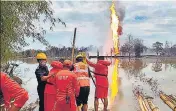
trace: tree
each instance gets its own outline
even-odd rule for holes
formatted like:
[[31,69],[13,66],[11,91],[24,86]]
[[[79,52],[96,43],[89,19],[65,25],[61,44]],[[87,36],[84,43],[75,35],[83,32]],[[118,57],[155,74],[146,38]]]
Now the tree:
[[170,50],[172,51],[170,51],[173,56],[175,56],[176,54],[176,44],[172,46]]
[[169,42],[167,40],[165,43],[165,48],[164,49],[165,55],[170,55],[170,49]]
[[153,43],[153,50],[155,51],[157,55],[162,53],[163,49],[163,43],[157,42],[155,43]]
[[127,51],[129,55],[130,58],[131,56],[132,51],[133,53],[133,37],[130,33],[128,36],[128,40],[130,40],[126,43],[127,49]]
[[9,60],[9,59],[12,55],[14,51],[18,50],[22,47],[29,45],[25,40],[26,37],[29,37],[33,39],[33,41],[37,40],[44,44],[45,45],[49,45],[49,43],[45,40],[44,36],[46,32],[43,27],[37,27],[35,22],[33,21],[39,21],[37,22],[43,21],[44,23],[46,22],[50,22],[51,26],[50,25],[50,30],[53,30],[53,28],[55,25],[55,23],[59,23],[60,22],[64,25],[66,26],[64,22],[60,21],[62,20],[58,18],[56,18],[53,16],[53,12],[50,6],[51,4],[51,2],[45,1],[1,1],[1,18],[0,23],[1,31],[0,29],[1,37],[1,62],[4,62]]
[[127,48],[125,44],[121,46],[120,50],[122,55],[126,55],[127,51],[128,53]]
[[133,36],[129,34],[127,37],[128,37],[128,40],[123,44],[125,45],[122,45],[120,49],[123,55],[124,53],[126,56],[126,52],[129,56],[130,58],[131,54],[132,52],[133,54]]
[[136,39],[133,41],[134,45],[134,50],[136,58],[137,57],[141,57],[141,53],[143,53],[146,48],[147,47],[143,45],[143,40],[136,38],[138,39]]

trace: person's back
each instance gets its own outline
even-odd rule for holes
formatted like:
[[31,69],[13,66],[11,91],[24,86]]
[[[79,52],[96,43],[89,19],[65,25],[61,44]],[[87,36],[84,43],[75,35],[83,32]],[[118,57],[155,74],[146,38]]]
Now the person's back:
[[57,73],[55,77],[55,84],[57,92],[56,97],[56,101],[54,106],[53,111],[76,111],[76,101],[75,96],[79,94],[79,87],[76,77],[76,75],[70,71],[69,71],[71,64],[67,65],[69,66],[66,65],[67,61],[64,64],[63,62],[64,68],[64,69]]
[[[0,75],[0,79],[1,85],[0,89],[2,92],[5,105],[6,108],[10,111],[19,111],[20,109],[25,103],[28,99],[28,94],[26,90],[20,87],[20,85],[9,77],[5,73],[1,72]],[[13,104],[12,103],[10,108],[10,103],[13,98],[15,100]],[[9,108],[11,109],[8,109]]]
[[56,77],[56,81],[57,95],[56,93],[57,102],[61,103],[65,103],[65,95],[69,95],[71,97],[75,97],[75,89],[73,85],[76,83],[74,83],[76,79],[76,78],[75,74],[67,70],[63,70],[61,71],[58,73],[57,73]]
[[95,109],[95,111],[98,111],[98,107],[99,103],[98,99],[104,99],[104,111],[107,111],[108,101],[108,97],[107,99],[108,93],[108,76],[107,78],[108,74],[108,67],[110,64],[110,62],[109,61],[101,60],[100,59],[96,62],[98,63],[93,63],[89,61],[86,58],[87,63],[92,67],[94,68],[94,73],[96,80],[96,84],[95,99],[94,103]]
[[95,67],[94,72],[95,72],[96,84],[97,86],[108,87],[109,86],[108,83],[108,77],[107,79],[108,73],[108,67],[110,64],[110,62],[103,60],[99,60],[95,66],[94,69]]
[[77,62],[75,65],[75,69],[74,71],[77,76],[77,79],[79,83],[80,88],[80,92],[78,97],[76,99],[77,104],[78,108],[78,111],[81,111],[81,103],[83,106],[83,111],[87,111],[88,110],[88,106],[87,101],[88,103],[88,98],[90,91],[90,80],[88,72],[88,66],[82,62]]

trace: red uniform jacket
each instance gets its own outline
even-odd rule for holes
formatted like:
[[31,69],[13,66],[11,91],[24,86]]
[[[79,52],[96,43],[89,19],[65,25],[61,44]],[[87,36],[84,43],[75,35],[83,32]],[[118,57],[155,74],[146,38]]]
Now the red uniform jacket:
[[[48,84],[46,84],[45,89],[45,93],[50,94],[56,94],[56,89],[53,82],[55,79],[54,78],[56,77],[51,77],[48,81],[48,83],[52,83],[54,85]],[[63,66],[62,63],[61,63],[57,61],[53,61],[51,64],[52,67],[54,67],[50,70],[49,75],[54,73],[57,74],[61,69],[62,71]]]
[[75,95],[77,95],[78,97],[79,93],[79,85],[75,74],[67,70],[63,70],[58,73],[57,74],[55,78],[55,82],[57,91],[56,98],[57,103],[62,104],[66,104],[66,95],[70,96],[71,104],[75,104]]
[[11,99],[14,99],[15,100],[14,103],[15,106],[21,108],[25,103],[28,99],[28,95],[27,91],[22,88],[21,88],[19,84],[13,80],[9,78],[7,74],[1,72],[0,76],[1,87],[0,87],[3,94],[3,96],[5,103],[6,108],[9,108],[10,103]]
[[94,72],[95,72],[96,86],[108,87],[109,83],[108,85],[108,80],[107,75],[108,77],[108,66],[112,63],[108,62],[110,61],[100,60],[95,64],[87,60],[86,60],[89,65],[95,69]]

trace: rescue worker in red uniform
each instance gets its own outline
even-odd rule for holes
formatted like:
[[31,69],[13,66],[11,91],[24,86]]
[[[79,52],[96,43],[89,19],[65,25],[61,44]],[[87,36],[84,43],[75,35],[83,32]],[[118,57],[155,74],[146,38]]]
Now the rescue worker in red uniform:
[[[55,80],[54,76],[50,78],[47,80],[47,83],[45,87],[44,100],[44,107],[45,111],[51,111],[54,106],[55,99],[56,95],[56,89],[53,83],[54,79]],[[53,74],[57,74],[61,69],[62,71],[63,66],[61,62],[57,61],[53,61],[51,64],[52,68],[49,73],[49,75]]]
[[45,54],[43,53],[38,53],[36,57],[39,64],[38,68],[36,69],[35,73],[38,83],[37,90],[39,97],[39,111],[44,111],[44,93],[46,84],[48,84],[47,82],[47,78],[48,79],[54,75],[52,74],[48,75],[49,71],[48,72],[48,67],[46,66],[47,60],[47,58]]
[[[20,87],[20,85],[16,82],[8,77],[8,75],[2,72],[1,71],[0,78],[1,85],[0,90],[0,92],[2,92],[5,105],[5,107],[7,110],[8,111],[19,111],[21,108],[25,103],[28,99],[28,94],[26,90]],[[13,98],[15,100],[13,104],[10,104],[10,103]]]
[[111,63],[109,61],[105,61],[103,57],[98,57],[98,60],[96,64],[89,61],[88,60],[87,58],[86,61],[90,66],[94,68],[94,75],[96,80],[96,84],[94,85],[96,85],[95,94],[95,99],[94,103],[95,111],[98,111],[99,99],[104,99],[104,111],[107,111],[108,103],[108,97],[107,99],[108,93],[108,85],[109,87],[108,78],[108,67]]
[[77,108],[78,106],[78,111],[82,111],[81,108],[81,103],[83,106],[83,111],[87,111],[88,109],[88,105],[87,105],[89,93],[90,91],[90,80],[88,72],[88,67],[87,65],[83,63],[83,57],[82,55],[78,55],[76,58],[76,62],[74,66],[74,72],[77,76],[77,79],[79,83],[80,88],[80,92],[78,97],[76,98]]
[[72,64],[73,63],[69,60],[65,60],[63,64],[63,70],[62,70],[55,75],[55,86],[57,91],[56,95],[56,99],[54,107],[52,110],[53,111],[76,111],[76,101],[75,96],[78,96],[79,94],[79,87],[78,82],[76,78],[76,76],[72,71],[71,73],[70,68]]

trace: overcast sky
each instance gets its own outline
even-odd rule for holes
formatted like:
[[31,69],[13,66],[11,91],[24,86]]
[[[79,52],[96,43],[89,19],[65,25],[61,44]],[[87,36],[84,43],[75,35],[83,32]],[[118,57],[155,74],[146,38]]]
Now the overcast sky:
[[[90,45],[101,46],[105,44],[108,37],[110,37],[110,12],[109,8],[112,2],[108,1],[87,1],[83,2],[75,1],[65,1],[67,2],[59,1],[53,1],[52,7],[54,11],[55,17],[60,17],[67,25],[66,29],[63,25],[59,24],[54,28],[54,32],[49,30],[49,24],[43,24],[44,27],[47,31],[46,38],[49,42],[51,44],[55,46],[65,45],[66,46],[71,46],[70,42],[73,36],[74,28],[77,27],[77,31],[76,46],[86,46]],[[123,22],[122,21],[123,27],[123,34],[120,38],[120,44],[123,44],[127,38],[127,34],[131,34],[135,37],[140,38],[144,40],[144,44],[150,47],[154,42],[158,41],[163,42],[168,41],[173,43],[171,44],[176,44],[176,1],[154,1],[156,2],[150,1],[121,1],[116,3],[116,8],[125,14]],[[45,49],[45,46],[38,42],[32,43],[31,39],[27,39],[27,41],[32,44],[24,49],[34,48],[35,49]]]

